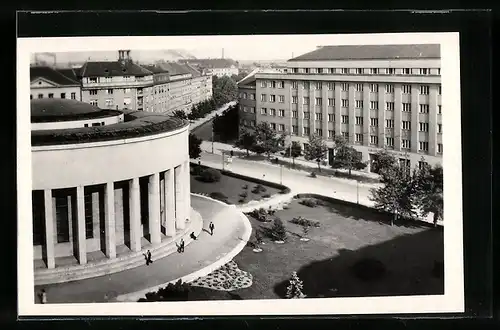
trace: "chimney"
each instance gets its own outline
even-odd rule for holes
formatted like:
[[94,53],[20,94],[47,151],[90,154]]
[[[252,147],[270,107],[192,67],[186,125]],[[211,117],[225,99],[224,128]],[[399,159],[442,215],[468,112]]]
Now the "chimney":
[[118,59],[120,63],[125,64],[126,62],[130,62],[131,60],[130,54],[130,50],[120,50],[118,51],[119,55],[118,53],[119,56]]

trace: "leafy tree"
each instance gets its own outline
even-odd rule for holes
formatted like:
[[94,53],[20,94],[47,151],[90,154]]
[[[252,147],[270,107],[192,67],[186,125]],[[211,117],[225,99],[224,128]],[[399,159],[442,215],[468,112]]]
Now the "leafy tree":
[[249,151],[254,149],[253,148],[256,144],[256,136],[254,132],[247,128],[244,128],[240,134],[239,135],[238,140],[235,141],[234,147],[246,150],[247,156],[249,156]]
[[270,159],[270,155],[274,153],[278,152],[284,149],[285,135],[279,135],[265,122],[260,122],[255,128],[256,140],[256,144],[252,151],[258,152],[261,151],[266,154],[268,159]]
[[436,165],[432,167],[425,162],[423,166],[418,172],[417,180],[416,205],[422,216],[426,217],[429,213],[433,213],[433,218],[434,226],[437,226],[438,220],[443,220],[443,210],[444,206],[443,195],[443,169],[441,165]]
[[341,168],[349,170],[349,177],[352,170],[360,170],[365,168],[366,164],[362,162],[362,155],[353,147],[346,144],[336,148],[334,156],[332,167],[335,168]]
[[200,157],[201,153],[201,146],[202,140],[197,137],[197,136],[191,133],[189,135],[189,155],[191,159],[196,159]]
[[291,299],[304,298],[305,296],[302,291],[303,287],[303,283],[299,278],[296,272],[293,272],[290,281],[289,279],[289,284],[287,288],[286,297],[286,298]]
[[222,142],[225,142],[235,140],[238,136],[239,120],[239,116],[238,105],[233,106],[223,111],[223,113],[219,116],[218,114],[213,120],[213,128],[214,132]]
[[304,155],[306,160],[313,160],[317,162],[319,172],[321,172],[321,168],[320,163],[325,157],[328,151],[328,147],[327,147],[326,143],[321,136],[315,135],[310,135],[309,138],[308,147],[304,151]]
[[181,110],[177,110],[173,112],[173,116],[180,119],[185,119],[183,120],[187,119],[187,116],[185,112]]
[[271,230],[272,235],[276,241],[285,241],[287,237],[287,233],[284,224],[280,218],[276,218],[273,223]]
[[217,106],[220,106],[229,102],[233,101],[237,99],[237,87],[236,82],[227,76],[223,76],[219,78],[213,77],[212,83],[213,85],[213,97]]
[[377,152],[374,156],[374,160],[372,164],[372,171],[375,173],[381,174],[385,171],[392,168],[393,167],[398,166],[397,160],[394,155],[390,153],[386,150],[384,150]]
[[296,141],[292,141],[291,145],[288,146],[285,151],[285,156],[290,158],[291,156],[293,165],[295,165],[295,159],[303,155],[302,150],[301,144],[300,143]]
[[391,226],[397,221],[399,216],[410,217],[414,217],[416,214],[415,208],[418,184],[418,174],[416,170],[409,173],[405,166],[396,166],[384,171],[381,175],[381,181],[384,186],[377,188],[373,188],[370,190],[371,194],[370,198],[375,204],[375,208],[391,213],[394,215],[391,219]]

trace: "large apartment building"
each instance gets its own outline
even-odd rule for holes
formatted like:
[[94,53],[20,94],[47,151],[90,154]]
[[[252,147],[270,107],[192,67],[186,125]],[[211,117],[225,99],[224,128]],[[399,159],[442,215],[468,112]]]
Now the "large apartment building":
[[151,111],[152,102],[153,78],[153,73],[146,69],[134,63],[130,57],[130,50],[120,50],[118,61],[86,62],[81,69],[82,101],[93,105],[103,109],[125,109]]
[[289,60],[285,73],[258,72],[239,82],[240,117],[242,125],[255,125],[261,122],[267,122],[273,128],[288,135],[291,140],[306,144],[310,135],[315,134],[323,137],[329,146],[328,161],[333,161],[333,139],[338,135],[345,137],[370,165],[374,154],[382,148],[390,150],[404,163],[413,166],[418,165],[422,155],[428,164],[441,163],[443,150],[440,59],[440,45],[430,44],[412,45],[322,46],[313,51]]
[[197,67],[199,71],[203,72],[205,74],[219,77],[226,76],[232,77],[231,76],[239,74],[239,63],[231,59],[222,58],[218,59],[197,59],[181,60],[183,63],[192,65]]

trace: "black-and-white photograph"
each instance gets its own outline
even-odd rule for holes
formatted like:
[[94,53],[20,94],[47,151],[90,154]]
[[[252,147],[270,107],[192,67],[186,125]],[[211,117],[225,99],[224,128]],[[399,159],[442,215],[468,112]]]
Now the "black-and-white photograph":
[[29,315],[89,315],[102,313],[102,303],[106,303],[106,313],[116,315],[181,315],[320,314],[459,312],[464,308],[462,228],[460,88],[458,33],[323,35],[273,35],[65,38],[18,38],[18,112],[19,190],[19,313]]

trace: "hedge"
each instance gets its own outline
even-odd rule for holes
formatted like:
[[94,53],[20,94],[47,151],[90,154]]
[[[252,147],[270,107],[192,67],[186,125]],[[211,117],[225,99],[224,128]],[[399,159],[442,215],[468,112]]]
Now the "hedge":
[[[220,170],[220,173],[224,175],[244,180],[258,184],[266,185],[266,186],[277,189],[284,192],[279,192],[285,194],[291,192],[290,188],[289,188],[284,185],[279,184],[272,182],[266,181],[258,178],[248,177],[240,174],[225,170]],[[192,165],[204,168],[212,168],[205,165],[201,165],[193,163]]]
[[[388,217],[388,220],[394,216],[392,213],[364,205],[353,202],[343,200],[321,195],[307,193],[305,194],[298,194],[293,197],[297,199],[310,198],[314,198],[323,201],[331,203],[335,203],[347,206],[353,206],[365,211],[374,212]],[[413,222],[418,221],[422,225],[430,228],[434,228],[434,224],[418,219],[405,217],[399,216],[399,221],[406,221]]]
[[34,123],[54,122],[71,121],[90,119],[97,119],[114,116],[117,116],[123,113],[122,111],[109,109],[102,109],[104,110],[88,113],[83,113],[60,115],[37,115],[31,117],[31,122]]
[[44,130],[32,131],[31,136],[31,140],[32,146],[53,145],[63,144],[82,143],[105,141],[138,137],[157,134],[163,132],[175,130],[188,125],[187,121],[176,118],[167,117],[166,120],[151,123],[151,122],[144,121],[140,118],[133,121],[125,122],[107,126],[89,127],[67,130],[63,129],[51,130]]

